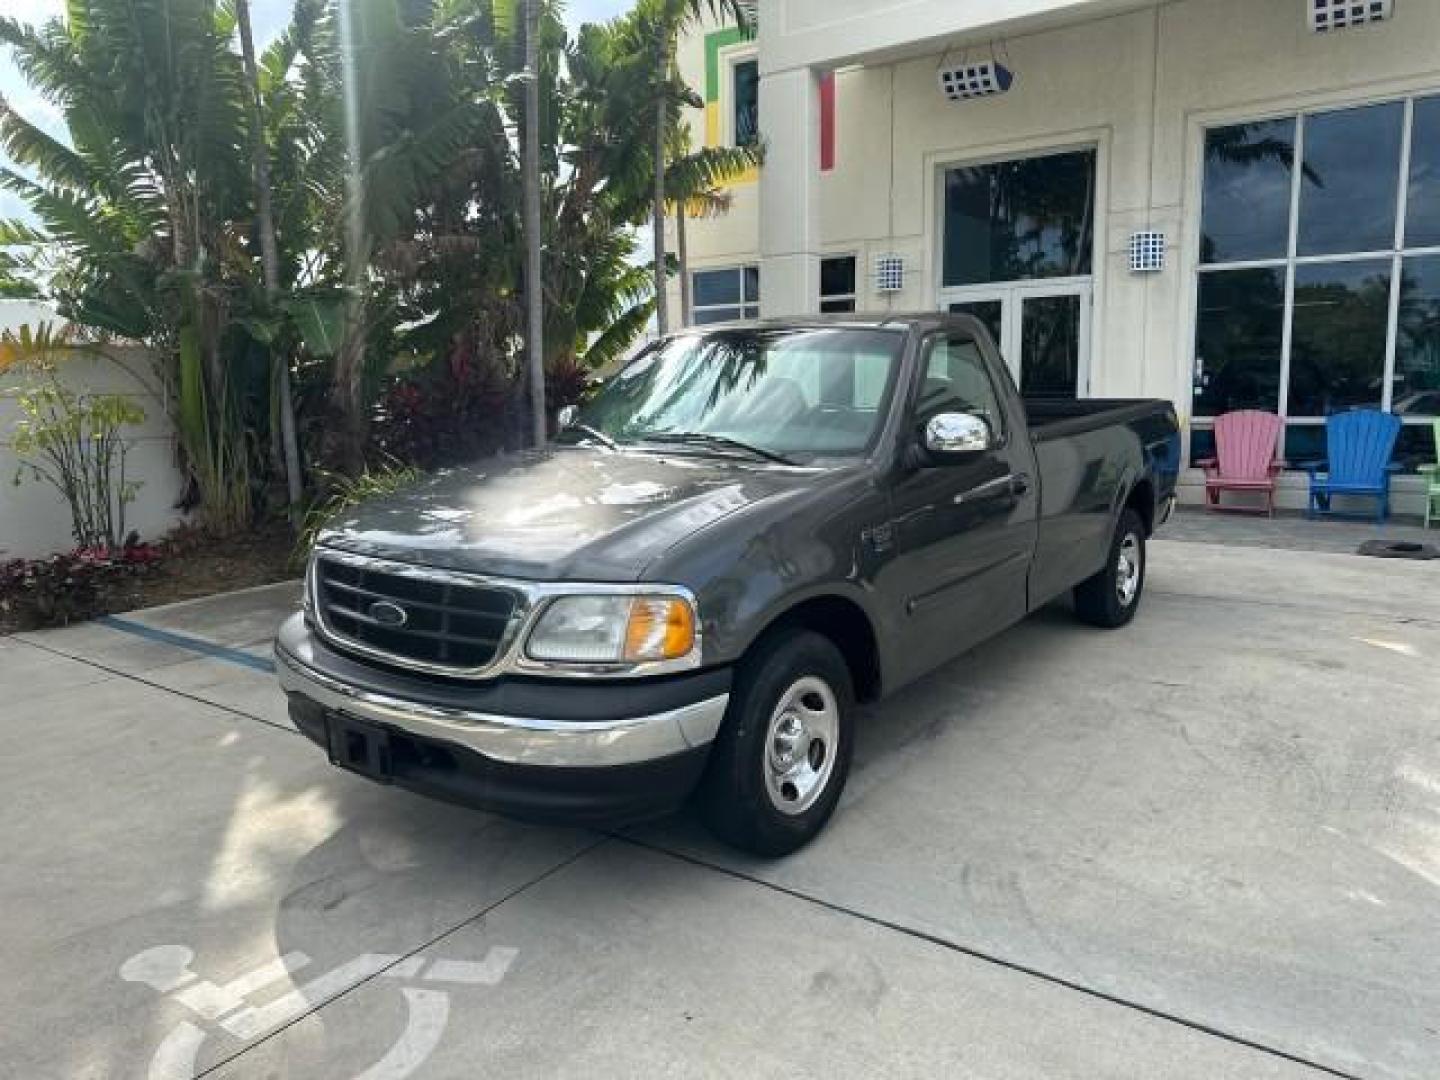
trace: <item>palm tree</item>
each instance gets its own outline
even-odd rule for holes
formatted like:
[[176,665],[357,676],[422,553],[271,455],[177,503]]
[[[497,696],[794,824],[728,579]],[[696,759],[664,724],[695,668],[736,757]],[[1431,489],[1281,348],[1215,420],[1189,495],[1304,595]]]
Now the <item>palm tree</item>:
[[671,105],[677,82],[674,59],[679,36],[707,15],[712,18],[732,20],[744,29],[749,27],[748,5],[742,0],[641,0],[634,12],[649,35],[654,57],[653,84],[654,105],[653,142],[653,177],[651,218],[657,328],[662,335],[669,331],[669,318],[666,288],[667,260],[665,229],[667,198],[666,171],[672,128]]
[[548,435],[545,389],[542,241],[541,231],[540,112],[539,28],[540,0],[524,0],[525,12],[525,94],[522,184],[523,188],[527,325],[526,341],[527,373],[531,405],[532,445],[542,447]]
[[35,244],[49,249],[55,268],[48,290],[59,300],[62,315],[84,326],[152,344],[175,365],[177,425],[202,509],[217,528],[237,528],[250,516],[248,451],[238,419],[239,397],[228,356],[227,334],[247,260],[234,223],[249,216],[243,159],[233,151],[245,141],[241,64],[228,45],[235,28],[231,9],[210,0],[78,0],[68,6],[68,16],[37,29],[0,17],[0,42],[9,45],[26,80],[62,111],[69,130],[69,144],[53,138],[7,106],[0,110],[0,144],[13,162],[30,172],[0,167],[0,184],[25,198],[41,225]]
[[[270,153],[266,141],[261,85],[255,55],[248,0],[234,0],[246,82],[244,94],[251,138],[257,221],[266,304],[272,311],[280,298],[281,289],[270,177]],[[288,357],[282,350],[272,349],[278,394],[282,454],[286,476],[291,525],[299,526],[302,515],[301,499],[303,491]]]

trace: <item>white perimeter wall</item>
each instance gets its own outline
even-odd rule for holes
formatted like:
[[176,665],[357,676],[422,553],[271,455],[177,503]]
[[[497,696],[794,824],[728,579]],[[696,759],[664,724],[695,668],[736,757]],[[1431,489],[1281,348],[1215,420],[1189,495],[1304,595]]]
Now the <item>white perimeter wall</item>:
[[[862,279],[874,254],[893,252],[906,256],[907,288],[897,296],[878,296],[862,284],[860,307],[868,311],[934,308],[939,280],[939,184],[944,165],[1089,145],[1099,149],[1091,395],[1168,397],[1189,417],[1203,125],[1259,118],[1303,107],[1364,103],[1421,91],[1440,92],[1440,0],[1403,0],[1391,22],[1322,36],[1309,31],[1302,0],[1177,0],[1048,30],[1020,32],[1003,40],[1017,83],[1007,95],[951,104],[937,90],[938,52],[892,61],[896,44],[887,36],[884,54],[837,71],[836,168],[809,179],[818,204],[816,254],[856,252]],[[760,189],[787,194],[787,178],[769,175],[736,190],[734,211],[723,220],[691,223],[691,268],[760,261]],[[1141,227],[1159,228],[1168,236],[1167,268],[1160,274],[1132,276],[1127,267],[1128,236]],[[679,54],[691,84],[704,85],[704,61],[698,33]],[[1419,506],[1413,478],[1397,480],[1398,508],[1409,512]],[[919,9],[954,7],[954,0],[899,4],[917,25],[930,25]],[[762,4],[762,42],[771,39],[765,19],[783,19],[787,0]],[[837,32],[835,61],[849,61],[854,42]],[[989,33],[971,52],[989,53]],[[780,65],[762,56],[762,72]]]
[[[132,396],[146,414],[146,421],[133,430],[134,446],[127,459],[127,474],[143,484],[127,511],[127,527],[138,531],[143,539],[155,539],[183,519],[172,505],[180,491],[181,477],[176,467],[173,430],[161,401],[149,394],[119,364],[97,357],[78,357],[64,360],[61,375],[66,383],[80,393],[120,393]],[[26,381],[16,373],[0,374],[0,559],[44,556],[74,547],[68,507],[51,486],[24,478],[19,486],[12,484],[19,463],[8,445],[8,434],[18,413],[12,391]],[[13,330],[21,324],[55,320],[54,312],[44,305],[0,300],[0,328]],[[149,356],[141,349],[115,349],[116,358],[153,381]]]

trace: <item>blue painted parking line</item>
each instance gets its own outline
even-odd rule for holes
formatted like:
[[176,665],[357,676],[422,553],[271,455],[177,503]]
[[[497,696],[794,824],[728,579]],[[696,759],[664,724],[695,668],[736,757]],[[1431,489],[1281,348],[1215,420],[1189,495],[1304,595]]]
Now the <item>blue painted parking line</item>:
[[101,616],[95,621],[113,629],[224,661],[267,673],[274,673],[274,662],[268,658],[258,657],[238,649],[215,644],[193,636],[152,627],[118,616]]

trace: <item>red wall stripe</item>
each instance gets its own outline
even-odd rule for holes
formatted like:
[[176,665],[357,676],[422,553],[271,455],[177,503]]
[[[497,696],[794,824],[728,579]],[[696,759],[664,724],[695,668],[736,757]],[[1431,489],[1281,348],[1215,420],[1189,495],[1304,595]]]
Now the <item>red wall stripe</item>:
[[820,77],[819,83],[820,131],[820,171],[831,171],[835,163],[835,78],[833,72],[823,72]]

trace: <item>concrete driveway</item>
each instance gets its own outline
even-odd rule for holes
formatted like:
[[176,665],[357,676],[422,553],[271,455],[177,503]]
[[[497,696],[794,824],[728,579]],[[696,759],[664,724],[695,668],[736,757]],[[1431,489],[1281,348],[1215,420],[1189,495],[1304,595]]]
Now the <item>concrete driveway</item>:
[[684,817],[616,836],[536,828],[432,803],[340,773],[291,729],[266,667],[268,633],[295,599],[290,586],[254,591],[75,628],[0,640],[0,1075],[7,1077],[249,1077],[338,1078],[699,1075],[1047,1077],[1432,1077],[1440,1075],[1440,564],[1157,541],[1145,610],[1130,630],[1100,633],[1049,610],[867,714],[849,791],[827,834],[799,855],[770,864],[732,855]]

